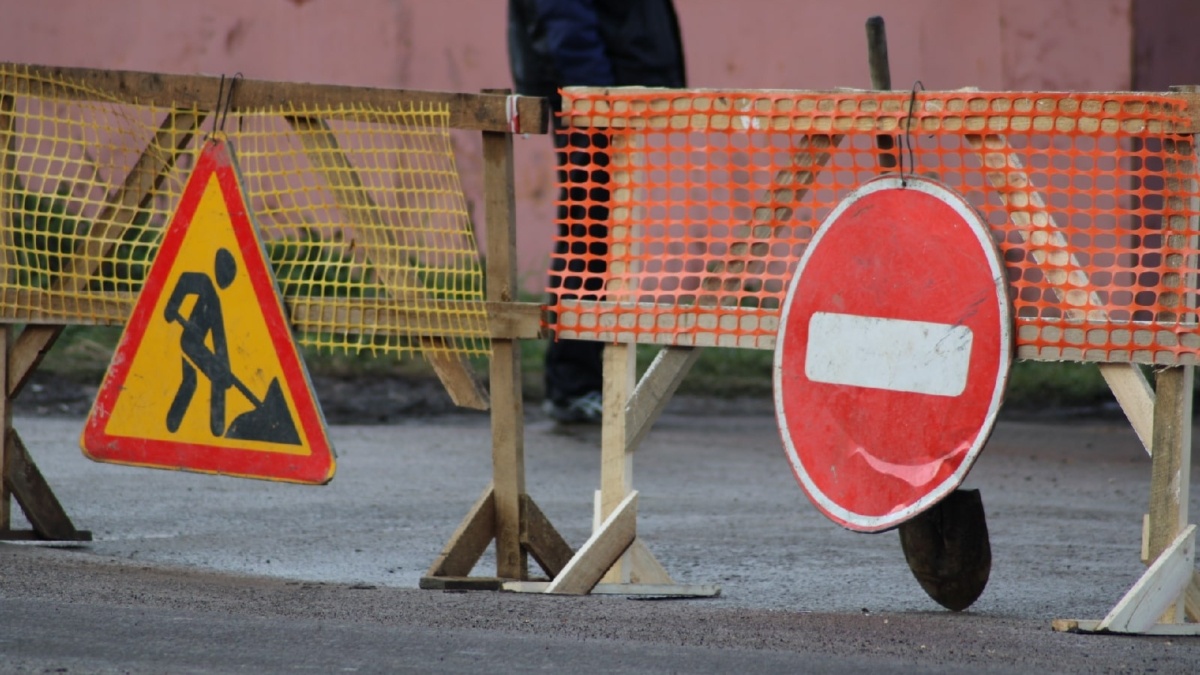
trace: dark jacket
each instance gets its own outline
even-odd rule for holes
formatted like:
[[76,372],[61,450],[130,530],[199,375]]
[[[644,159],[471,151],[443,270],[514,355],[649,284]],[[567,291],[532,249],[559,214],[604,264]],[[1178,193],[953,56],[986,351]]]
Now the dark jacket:
[[558,109],[557,89],[566,86],[629,86],[686,87],[683,52],[677,18],[671,0],[510,0],[508,31],[510,65],[517,93],[550,97]]

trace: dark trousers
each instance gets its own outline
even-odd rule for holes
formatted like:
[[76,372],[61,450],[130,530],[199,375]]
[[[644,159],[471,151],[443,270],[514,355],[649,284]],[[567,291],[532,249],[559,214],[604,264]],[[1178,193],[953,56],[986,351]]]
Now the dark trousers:
[[[549,283],[551,304],[558,297],[569,299],[601,300],[604,282],[600,277],[582,279],[577,276],[563,276],[562,272],[602,274],[607,271],[609,202],[608,141],[603,133],[590,134],[575,132],[564,134],[559,119],[554,119],[558,182],[560,186],[557,219],[558,237],[551,260]],[[602,355],[604,345],[600,342],[575,340],[552,340],[545,355],[544,378],[547,399],[562,404],[587,393],[601,390],[603,379]]]

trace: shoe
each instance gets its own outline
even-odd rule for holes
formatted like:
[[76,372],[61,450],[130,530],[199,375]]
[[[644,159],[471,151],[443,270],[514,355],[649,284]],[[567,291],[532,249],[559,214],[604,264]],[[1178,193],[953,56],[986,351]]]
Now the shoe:
[[563,403],[547,400],[543,403],[543,410],[555,421],[562,424],[597,424],[601,423],[603,412],[603,401],[601,392],[593,391]]

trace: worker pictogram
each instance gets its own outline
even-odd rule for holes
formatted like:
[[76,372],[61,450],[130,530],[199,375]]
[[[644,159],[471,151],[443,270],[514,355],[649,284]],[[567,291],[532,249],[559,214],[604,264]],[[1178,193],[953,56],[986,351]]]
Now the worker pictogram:
[[273,277],[244,198],[231,151],[225,142],[215,139],[205,145],[166,232],[87,422],[81,444],[86,454],[99,461],[310,483],[325,483],[332,477],[334,461],[321,412],[294,344]]

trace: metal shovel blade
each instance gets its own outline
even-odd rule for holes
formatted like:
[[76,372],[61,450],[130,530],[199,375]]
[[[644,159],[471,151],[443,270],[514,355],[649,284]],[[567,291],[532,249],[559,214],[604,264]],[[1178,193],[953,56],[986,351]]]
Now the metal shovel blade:
[[899,526],[900,539],[907,563],[920,585],[933,600],[953,611],[963,611],[976,601],[986,586],[990,573],[991,553],[984,509],[979,491],[958,489],[930,508]]

